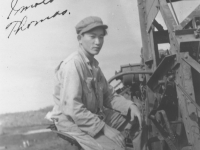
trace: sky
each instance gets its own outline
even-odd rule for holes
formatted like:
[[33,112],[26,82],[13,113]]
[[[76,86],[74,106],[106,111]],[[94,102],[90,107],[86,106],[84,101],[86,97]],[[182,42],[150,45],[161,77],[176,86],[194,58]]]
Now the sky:
[[[43,4],[39,5],[35,8],[30,8],[15,14],[15,11],[11,11],[11,3],[16,11],[17,10],[24,6],[29,6],[44,1],[42,0],[1,0],[0,3],[0,83],[0,114],[4,113],[34,110],[42,108],[53,104],[53,98],[52,100],[54,71],[57,65],[71,53],[77,50],[78,44],[76,35],[75,26],[79,21],[88,16],[98,16],[102,18],[103,22],[109,26],[107,35],[102,49],[100,53],[96,58],[107,79],[111,78],[115,72],[120,70],[120,65],[136,63],[140,63],[140,50],[142,46],[141,39],[137,4],[137,0],[53,0],[45,5]],[[53,16],[57,11],[62,12],[66,10],[68,11],[63,15],[58,15],[51,19],[41,22],[36,26],[32,25],[24,31],[20,30],[17,34],[13,33],[8,37],[14,25],[14,22],[7,30],[6,28],[11,22],[20,21],[25,17],[27,20],[22,23],[24,29],[32,21],[39,21],[49,16]],[[200,2],[200,1],[186,1],[182,4],[175,4],[175,10],[177,10],[178,18],[182,21]],[[162,23],[163,21],[158,14],[158,20]],[[45,3],[49,2],[50,0],[44,0]],[[182,7],[186,7],[185,11],[183,11]]]

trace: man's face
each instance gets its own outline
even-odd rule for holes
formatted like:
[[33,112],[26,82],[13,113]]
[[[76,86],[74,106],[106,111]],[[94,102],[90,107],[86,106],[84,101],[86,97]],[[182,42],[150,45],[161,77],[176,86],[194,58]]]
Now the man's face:
[[88,54],[93,56],[98,54],[100,51],[102,47],[104,40],[104,29],[100,28],[96,28],[87,32],[82,35],[81,34],[81,38],[79,42],[80,42],[84,49]]

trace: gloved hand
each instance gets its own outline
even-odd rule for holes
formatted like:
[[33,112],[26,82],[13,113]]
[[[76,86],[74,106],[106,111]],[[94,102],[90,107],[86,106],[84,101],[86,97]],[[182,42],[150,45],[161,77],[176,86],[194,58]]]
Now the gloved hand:
[[141,113],[139,109],[136,105],[132,104],[134,105],[132,105],[129,107],[130,111],[130,117],[131,117],[130,121],[133,122],[136,116],[138,118],[139,124],[139,129],[142,129],[142,120]]

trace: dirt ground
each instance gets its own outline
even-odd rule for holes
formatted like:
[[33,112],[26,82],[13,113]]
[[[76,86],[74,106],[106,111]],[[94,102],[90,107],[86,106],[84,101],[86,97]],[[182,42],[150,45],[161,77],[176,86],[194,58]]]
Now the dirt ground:
[[56,134],[51,132],[46,132],[48,133],[40,133],[28,135],[23,135],[19,134],[13,135],[1,135],[0,138],[0,148],[10,150],[71,150],[75,149],[71,146],[71,144],[64,140],[58,137],[57,136]]
[[31,131],[45,129],[52,123],[45,119],[44,120],[46,113],[52,110],[52,106],[49,106],[39,110],[35,111],[12,113],[4,114],[0,115],[0,150],[4,149],[9,150],[73,150],[73,148],[70,143],[58,137],[55,133],[51,132],[47,132],[30,134],[24,134]]

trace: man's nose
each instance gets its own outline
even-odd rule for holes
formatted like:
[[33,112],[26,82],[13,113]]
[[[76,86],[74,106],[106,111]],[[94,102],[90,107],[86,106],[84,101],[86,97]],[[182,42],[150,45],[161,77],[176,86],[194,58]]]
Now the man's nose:
[[95,39],[95,44],[100,44],[100,40],[97,36]]

